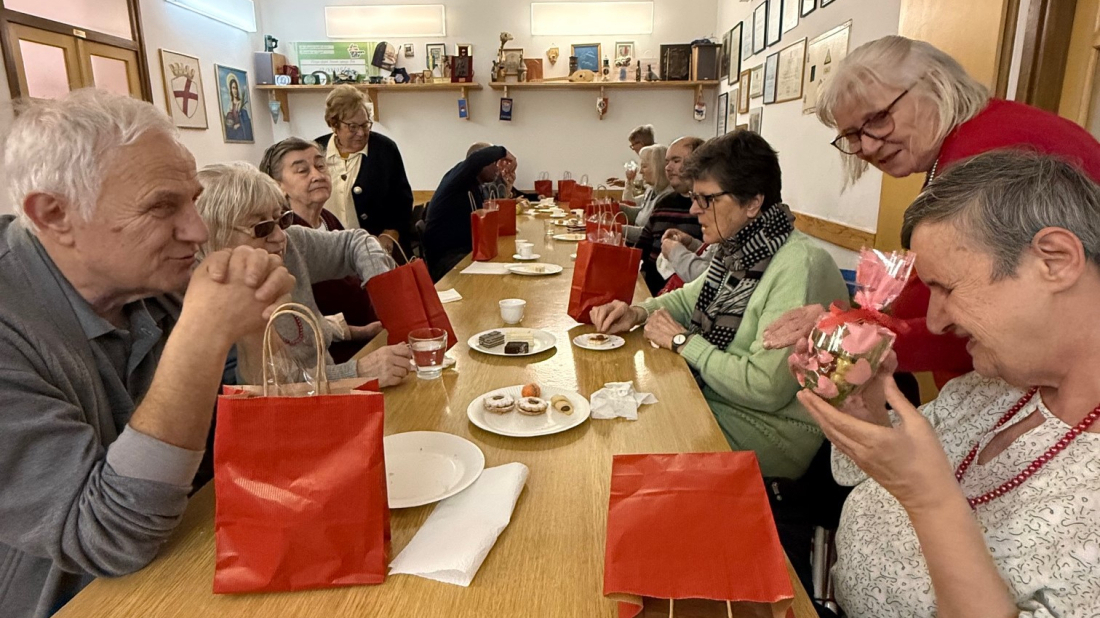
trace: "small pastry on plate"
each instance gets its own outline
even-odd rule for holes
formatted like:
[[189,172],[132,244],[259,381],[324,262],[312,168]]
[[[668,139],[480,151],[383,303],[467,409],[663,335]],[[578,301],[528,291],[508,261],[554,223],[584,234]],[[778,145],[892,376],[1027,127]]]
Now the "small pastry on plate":
[[598,333],[588,335],[588,341],[590,345],[603,345],[609,341],[609,337],[607,335]]
[[523,386],[521,393],[521,397],[541,397],[541,390],[540,386],[536,383],[530,383]]
[[550,403],[556,410],[564,414],[572,414],[573,410],[573,406],[570,400],[566,397],[562,395],[556,395],[551,398]]
[[498,414],[503,414],[512,411],[515,407],[516,403],[514,398],[510,395],[504,394],[497,394],[488,396],[483,399],[483,406],[487,411]]
[[527,415],[540,415],[546,412],[549,406],[548,402],[542,399],[535,397],[524,397],[517,402],[517,407],[520,412]]
[[529,353],[529,345],[527,342],[519,341],[513,341],[506,344],[504,350],[505,354],[514,355]]
[[495,330],[481,335],[478,340],[479,345],[484,348],[494,348],[504,343],[505,337],[502,332]]

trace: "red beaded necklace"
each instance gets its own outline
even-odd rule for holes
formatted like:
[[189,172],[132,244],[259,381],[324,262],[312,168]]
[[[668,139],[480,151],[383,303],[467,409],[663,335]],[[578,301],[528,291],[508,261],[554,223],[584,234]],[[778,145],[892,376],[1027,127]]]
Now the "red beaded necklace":
[[[1018,487],[1062,451],[1079,435],[1087,430],[1100,416],[1100,404],[1095,409],[1052,446],[1042,455],[1031,462],[1023,471],[993,490],[974,498],[968,498],[969,505],[973,509],[1000,497]],[[994,426],[991,431],[995,431],[1010,421],[1034,396],[1038,391],[1038,387],[1032,387]],[[956,479],[961,483],[979,451],[980,439],[960,464],[955,473]]]

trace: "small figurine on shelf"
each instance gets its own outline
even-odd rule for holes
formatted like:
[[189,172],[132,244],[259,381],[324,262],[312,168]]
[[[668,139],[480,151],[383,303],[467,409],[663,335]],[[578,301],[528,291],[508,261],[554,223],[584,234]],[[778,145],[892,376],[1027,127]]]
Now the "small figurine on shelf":
[[528,70],[526,64],[521,64],[518,69],[517,77],[519,82],[527,82]]
[[651,82],[659,81],[659,77],[657,75],[653,70],[652,64],[647,64],[647,72],[646,81]]
[[610,73],[610,62],[608,57],[604,56],[602,63],[602,81],[608,81]]
[[569,74],[571,75],[578,70],[578,61],[577,56],[569,56]]
[[279,44],[279,40],[270,35],[265,35],[264,42],[265,52],[271,53],[275,51]]
[[642,73],[641,65],[640,63],[636,66],[635,75],[635,82],[639,82],[641,81]]
[[493,61],[492,67],[490,78],[493,83],[504,81],[504,76],[503,65],[498,61]]
[[[501,32],[499,37],[500,41],[500,47],[498,51],[497,63],[503,68],[505,64],[505,60],[504,47],[507,42],[514,40],[514,36],[507,32]],[[503,76],[499,81],[504,81]]]
[[559,57],[560,52],[558,47],[552,46],[547,50],[546,54],[551,66],[555,65]]

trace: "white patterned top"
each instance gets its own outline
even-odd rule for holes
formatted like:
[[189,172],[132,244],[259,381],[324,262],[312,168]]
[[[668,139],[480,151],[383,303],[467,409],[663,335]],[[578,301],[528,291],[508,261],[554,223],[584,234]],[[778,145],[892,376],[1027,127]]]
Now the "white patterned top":
[[[1084,433],[1016,490],[977,508],[976,513],[995,563],[1015,596],[1020,618],[1069,618],[1100,617],[1100,433]],[[833,449],[833,475],[841,485],[857,485],[844,505],[837,537],[838,560],[833,571],[838,602],[850,618],[929,617],[936,615],[934,590],[917,538],[904,509],[885,489],[862,473],[851,460]],[[982,449],[993,438],[992,426],[1025,394],[1021,389],[971,373],[949,382],[936,400],[921,409],[936,429],[953,468],[957,466],[980,438]],[[963,492],[973,499],[1015,476],[1056,442],[1071,428],[1042,405],[1041,396],[1035,396],[1006,427],[1023,420],[1038,408],[1045,419],[1041,425],[1024,434],[996,457],[982,466],[975,460],[963,481]]]

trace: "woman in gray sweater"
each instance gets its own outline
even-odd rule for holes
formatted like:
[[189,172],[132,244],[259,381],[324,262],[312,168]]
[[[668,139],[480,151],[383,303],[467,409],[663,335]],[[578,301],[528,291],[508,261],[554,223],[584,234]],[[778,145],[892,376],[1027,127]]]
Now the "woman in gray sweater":
[[[344,330],[322,316],[311,291],[312,283],[355,275],[365,282],[374,276],[392,269],[395,262],[372,235],[361,229],[327,232],[291,225],[293,213],[289,210],[285,196],[275,181],[247,162],[210,165],[198,172],[198,179],[204,189],[195,206],[209,229],[209,240],[202,249],[202,254],[243,245],[262,248],[281,257],[286,267],[296,280],[290,301],[310,307],[320,325],[326,351],[333,340],[341,340]],[[411,355],[405,343],[381,348],[361,358],[335,365],[329,353],[325,354],[326,375],[330,379],[363,377],[379,379],[381,387],[398,384],[409,371]],[[284,349],[279,368],[280,380],[303,382],[317,364],[312,329],[297,318],[284,316],[277,319],[275,328]],[[237,344],[238,358],[237,379],[245,383],[258,384],[262,378],[261,352],[262,332]]]

